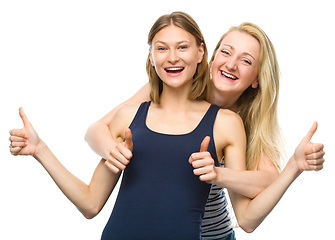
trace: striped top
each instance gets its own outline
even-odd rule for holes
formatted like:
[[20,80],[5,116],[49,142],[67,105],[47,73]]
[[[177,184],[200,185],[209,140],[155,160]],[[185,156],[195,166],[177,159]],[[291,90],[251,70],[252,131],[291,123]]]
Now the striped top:
[[[228,205],[224,190],[224,189],[219,186],[213,185],[209,196],[206,204],[205,211],[201,228],[202,228],[202,240],[211,240],[220,239],[228,235],[233,232],[233,228],[231,227],[231,223],[229,213],[227,209],[227,205]],[[222,167],[223,163],[224,159],[222,159]]]

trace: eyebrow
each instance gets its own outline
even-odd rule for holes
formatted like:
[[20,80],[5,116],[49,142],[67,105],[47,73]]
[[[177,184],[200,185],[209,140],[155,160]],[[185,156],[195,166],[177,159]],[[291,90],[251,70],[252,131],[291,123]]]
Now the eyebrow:
[[[160,43],[165,44],[167,44],[167,42],[161,40],[158,40],[154,41],[154,44]],[[189,40],[180,40],[182,41],[178,41],[177,44],[187,43],[191,43],[190,42]]]
[[[243,52],[242,54],[244,55],[248,55],[254,59],[255,60],[256,60],[253,56],[253,55],[247,52]],[[229,47],[234,50],[235,48],[232,46],[228,44],[222,44]]]

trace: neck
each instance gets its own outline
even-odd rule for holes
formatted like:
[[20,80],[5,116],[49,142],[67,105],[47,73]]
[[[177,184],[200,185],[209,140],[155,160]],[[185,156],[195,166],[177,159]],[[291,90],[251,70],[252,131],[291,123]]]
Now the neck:
[[189,94],[190,88],[187,87],[183,88],[176,88],[170,87],[164,84],[163,85],[163,89],[162,93],[160,97],[160,102],[159,107],[162,108],[173,111],[184,111],[185,109],[189,109],[192,102],[194,102],[189,99]]
[[239,108],[236,103],[240,95],[236,94],[237,93],[231,92],[219,91],[218,89],[213,86],[213,82],[211,88],[210,93],[209,102],[218,106],[224,109],[228,109],[232,111],[237,113],[239,110]]

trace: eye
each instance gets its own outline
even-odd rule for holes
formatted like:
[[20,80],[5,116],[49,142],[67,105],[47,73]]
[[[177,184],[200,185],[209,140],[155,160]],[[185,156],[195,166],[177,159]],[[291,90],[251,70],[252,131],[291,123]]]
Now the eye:
[[188,47],[185,45],[181,45],[179,48],[179,49],[184,50],[186,50]]
[[165,51],[167,49],[164,47],[158,47],[157,50],[160,51]]
[[247,59],[243,59],[243,62],[249,65],[252,65],[252,62],[251,61]]
[[226,50],[221,50],[221,52],[225,55],[230,55],[230,52]]

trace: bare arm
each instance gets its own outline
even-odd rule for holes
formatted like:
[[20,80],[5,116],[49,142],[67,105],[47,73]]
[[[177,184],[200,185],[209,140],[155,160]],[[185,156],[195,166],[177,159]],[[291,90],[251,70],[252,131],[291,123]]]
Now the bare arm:
[[221,176],[220,182],[216,182],[217,185],[223,187],[252,199],[255,197],[273,182],[277,178],[279,174],[278,170],[268,157],[266,154],[260,161],[259,170],[253,171],[243,171],[235,170],[228,168],[218,167],[216,168],[217,174]]
[[[146,84],[131,98],[119,105],[98,121],[90,126],[86,132],[85,139],[93,151],[94,151],[103,158],[107,160],[106,165],[111,171],[116,172],[116,169],[111,161],[115,162],[114,157],[112,152],[115,148],[117,144],[112,138],[110,132],[110,122],[117,109],[121,106],[127,103],[140,103],[149,100],[150,86]],[[265,157],[261,159],[260,171],[243,172],[243,177],[240,172],[225,168],[218,169],[218,172],[222,171],[222,176],[225,176],[224,183],[220,186],[231,189],[250,198],[253,198],[257,195],[275,180],[279,173],[274,165],[269,166],[268,162],[272,162]]]
[[[60,189],[66,196],[82,213],[87,218],[92,218],[100,212],[109,197],[117,182],[120,176],[120,173],[115,174],[105,167],[104,160],[101,160],[96,169],[89,185],[83,182],[68,171],[58,160],[43,141],[39,137],[21,108],[19,112],[24,124],[24,129],[19,129],[11,130],[11,135],[10,139],[12,148],[10,150],[13,155],[32,155],[39,161],[55,182]],[[113,117],[113,122],[120,127],[114,127],[115,131],[111,134],[114,139],[125,137],[122,133],[130,123],[134,113],[131,112],[125,116]],[[24,141],[17,141],[21,136],[25,136]],[[135,112],[135,107],[133,112]]]
[[[283,171],[273,183],[252,200],[230,190],[228,190],[237,219],[241,228],[247,232],[251,232],[255,230],[272,210],[274,208],[293,181],[301,174],[303,170],[311,170],[316,162],[310,159],[316,157],[309,155],[317,149],[323,149],[323,144],[312,144],[310,141],[317,128],[316,122],[297,148],[294,154],[290,159]],[[230,154],[230,157],[226,161],[226,167],[237,170],[245,170],[245,164],[235,158]],[[319,152],[317,161],[322,162],[325,160],[323,158],[324,154],[323,150]],[[232,151],[236,147],[232,146],[232,149],[227,149],[228,152]]]
[[116,146],[116,142],[113,139],[110,132],[110,126],[111,120],[117,110],[122,106],[127,103],[140,103],[149,100],[150,88],[149,83],[147,83],[132,97],[126,101],[116,107],[112,110],[106,115],[95,123],[90,126],[87,131],[85,135],[85,139],[94,152],[95,152],[99,155],[106,160],[111,157],[110,151]]
[[[253,171],[240,171],[227,168],[217,167],[217,173],[221,176],[220,180],[217,184],[222,187],[223,187],[240,194],[252,199],[254,198],[276,180],[279,175],[279,172],[277,168],[265,153],[260,160],[259,166],[259,170]],[[311,149],[312,152],[309,155],[309,160],[311,164],[305,167],[303,170],[319,170],[323,168],[323,161],[320,161],[319,155],[325,154],[324,153],[322,144],[320,146],[314,149]],[[293,154],[290,159],[294,158]]]

